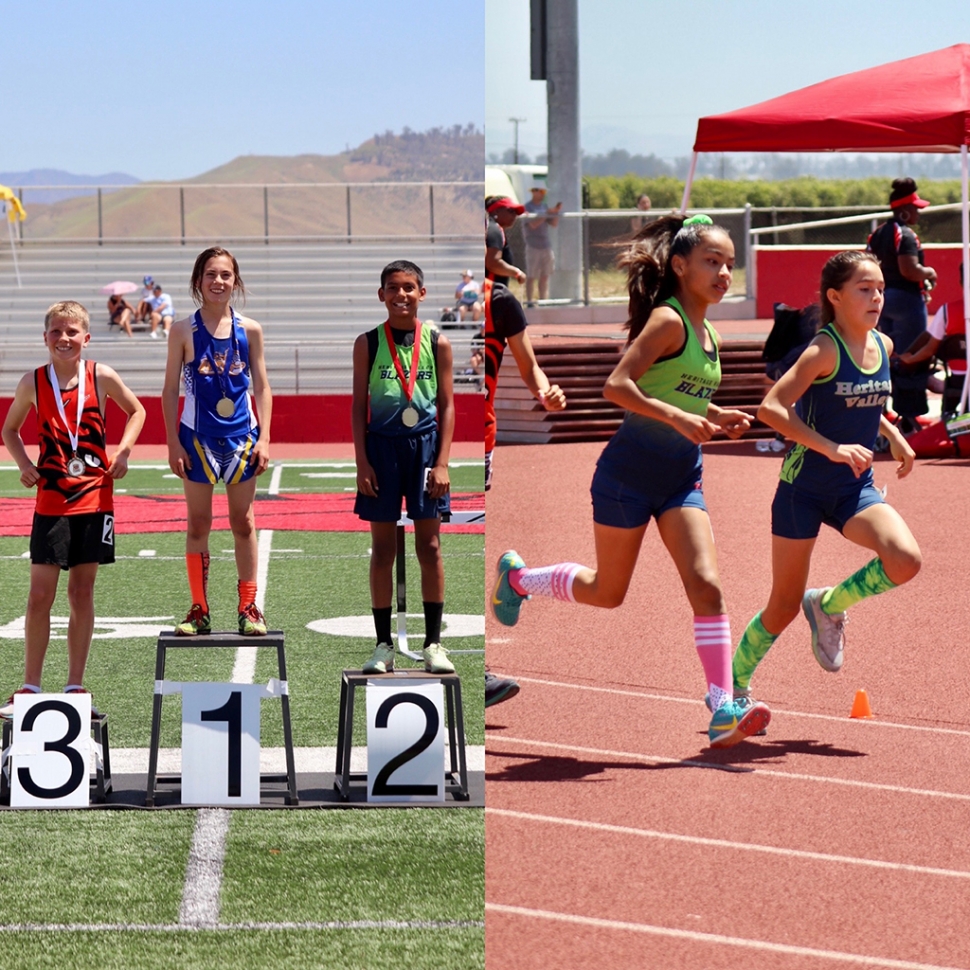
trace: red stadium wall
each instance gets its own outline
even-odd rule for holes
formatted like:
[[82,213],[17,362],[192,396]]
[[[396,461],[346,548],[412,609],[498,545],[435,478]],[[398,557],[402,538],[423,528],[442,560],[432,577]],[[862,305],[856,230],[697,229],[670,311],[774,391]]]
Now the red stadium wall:
[[[772,319],[774,303],[784,303],[799,308],[818,301],[818,286],[822,267],[829,257],[840,251],[841,247],[778,247],[756,248],[757,318]],[[938,287],[934,289],[928,309],[931,314],[945,303],[960,298],[959,269],[961,251],[959,246],[931,245],[924,248],[925,264],[931,266],[938,272]]]
[[[273,441],[280,443],[339,443],[352,441],[350,413],[351,394],[335,395],[273,395]],[[463,393],[455,395],[456,423],[454,441],[481,442],[484,436],[484,395]],[[141,397],[147,413],[145,426],[139,438],[140,444],[165,444],[165,434],[160,397]],[[107,408],[108,438],[114,443],[120,440],[124,422],[124,413],[112,403]],[[28,444],[37,444],[34,419],[29,417],[22,430],[23,441]],[[0,398],[0,422],[4,419],[11,403],[10,398]]]

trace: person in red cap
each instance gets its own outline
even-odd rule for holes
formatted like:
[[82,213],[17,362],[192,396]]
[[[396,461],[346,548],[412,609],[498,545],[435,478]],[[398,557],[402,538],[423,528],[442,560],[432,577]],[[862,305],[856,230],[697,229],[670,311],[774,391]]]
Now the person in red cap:
[[[927,317],[925,296],[936,282],[936,270],[923,265],[923,252],[913,227],[918,222],[920,210],[930,204],[918,196],[916,183],[912,178],[905,177],[893,180],[889,201],[894,219],[881,225],[870,235],[867,248],[879,259],[885,282],[885,301],[878,328],[889,337],[900,351],[906,351],[927,328]],[[917,430],[916,416],[928,412],[927,392],[928,364],[902,373],[894,361],[892,372],[893,409],[900,415],[901,429],[905,435]]]
[[485,199],[485,206],[488,217],[486,233],[486,249],[485,262],[486,278],[506,286],[513,275],[520,285],[526,281],[526,274],[512,263],[513,258],[505,232],[514,225],[517,217],[525,212],[525,208],[509,197],[499,196],[490,196]]

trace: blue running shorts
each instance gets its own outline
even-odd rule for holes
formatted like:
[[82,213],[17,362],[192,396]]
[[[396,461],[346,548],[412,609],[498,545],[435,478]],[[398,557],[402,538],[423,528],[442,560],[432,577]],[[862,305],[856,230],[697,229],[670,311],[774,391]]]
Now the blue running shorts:
[[783,481],[779,481],[772,505],[772,535],[792,539],[809,539],[817,537],[822,522],[841,532],[848,521],[868,507],[885,502],[882,495],[874,486],[870,477],[853,488],[822,495],[802,489]]
[[592,498],[594,521],[598,524],[629,529],[641,527],[649,522],[652,517],[658,518],[671,508],[685,507],[698,508],[707,512],[702,489],[701,467],[699,462],[692,471],[672,488],[660,489],[653,487],[645,474],[641,488],[635,488],[620,481],[599,465],[596,470],[590,488]]
[[214,485],[221,481],[227,484],[237,484],[245,481],[256,475],[256,465],[249,462],[254,447],[258,438],[258,428],[244,435],[221,437],[209,436],[193,431],[185,425],[179,424],[179,441],[190,457],[191,466],[186,475],[187,479],[194,482]]

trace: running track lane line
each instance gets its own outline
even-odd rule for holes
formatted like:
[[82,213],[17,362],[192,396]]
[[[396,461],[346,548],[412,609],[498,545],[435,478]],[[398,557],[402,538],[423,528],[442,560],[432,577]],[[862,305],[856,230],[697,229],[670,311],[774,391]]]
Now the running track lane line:
[[710,847],[773,854],[787,857],[832,863],[856,865],[926,875],[970,879],[970,871],[954,870],[817,852],[777,847],[763,844],[749,843],[695,836],[552,816],[486,807],[486,814],[534,822],[565,826],[606,833],[657,839]]
[[[633,697],[645,699],[687,704],[698,706],[704,702],[694,699],[636,691],[561,682],[516,675],[515,679],[521,683],[525,683]],[[917,725],[912,725],[876,719],[855,719],[856,723],[872,727],[892,728],[966,737],[970,737],[970,731]],[[787,716],[810,718],[836,722],[844,724],[849,718],[839,716],[779,709],[772,707],[772,714],[783,714]],[[490,638],[487,642],[498,642]]]
[[828,950],[684,930],[653,925],[602,919],[486,902],[485,906],[486,912],[534,918],[600,928],[647,934],[710,944],[710,943],[789,955],[813,957],[843,963],[849,963],[886,968],[890,970],[968,970],[959,968]]
[[503,737],[487,735],[486,754],[501,756],[501,752],[490,749],[492,745],[498,743],[512,743],[529,746],[585,754],[622,758],[651,763],[672,764],[684,767],[709,769],[742,774],[759,775],[796,780],[803,780],[898,793],[965,801],[970,802],[970,794],[911,788],[902,786],[781,771],[769,769],[745,767],[662,756],[562,744],[523,738]]

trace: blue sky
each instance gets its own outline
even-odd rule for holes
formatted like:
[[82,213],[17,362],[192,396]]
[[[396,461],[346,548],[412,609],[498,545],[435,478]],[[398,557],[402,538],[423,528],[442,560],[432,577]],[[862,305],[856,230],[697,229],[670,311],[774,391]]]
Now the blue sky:
[[381,132],[475,123],[480,129],[484,123],[483,0],[314,0],[167,0],[151,3],[133,0],[4,0],[0,5],[5,27],[1,56],[4,83],[0,171],[13,172],[50,167],[88,175],[120,170],[143,179],[176,179],[194,176],[243,154],[333,154]]
[[[579,0],[580,38],[581,117],[583,148],[594,155],[616,147],[666,157],[688,155],[699,117],[743,107],[831,77],[964,42],[970,42],[970,9],[965,0],[881,0],[877,3],[855,3],[838,0]],[[529,3],[525,0],[486,0],[486,152],[502,153],[513,144],[512,116],[528,119],[520,125],[520,149],[533,156],[545,150],[545,83],[529,80]]]

